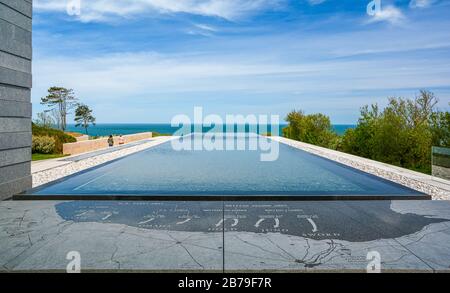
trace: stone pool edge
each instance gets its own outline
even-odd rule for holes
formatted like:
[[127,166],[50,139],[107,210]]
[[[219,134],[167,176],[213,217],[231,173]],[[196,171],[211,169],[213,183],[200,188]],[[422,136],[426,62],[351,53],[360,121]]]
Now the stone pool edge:
[[[310,153],[332,160],[359,170],[413,189],[424,193],[431,196],[433,200],[450,200],[450,181],[406,169],[372,160],[341,152],[297,141],[282,137],[280,136],[268,137],[273,140]],[[154,141],[140,145],[121,150],[114,151],[110,153],[100,155],[75,162],[65,163],[42,171],[32,172],[33,182],[33,188],[37,187],[79,172],[132,154],[158,145],[169,141],[177,137],[160,137]],[[56,158],[54,161],[60,160]]]
[[380,162],[349,154],[309,144],[278,136],[268,137],[273,140],[290,146],[331,160],[390,181],[397,183],[432,196],[432,200],[450,200],[450,181],[414,171]]

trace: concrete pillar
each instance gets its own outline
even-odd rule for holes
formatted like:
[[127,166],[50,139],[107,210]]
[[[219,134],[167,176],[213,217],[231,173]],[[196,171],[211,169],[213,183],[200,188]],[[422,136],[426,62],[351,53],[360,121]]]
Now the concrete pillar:
[[32,112],[30,92],[32,84],[31,68],[32,52],[32,0],[0,0],[0,201],[30,188],[32,183],[31,176],[31,118]]

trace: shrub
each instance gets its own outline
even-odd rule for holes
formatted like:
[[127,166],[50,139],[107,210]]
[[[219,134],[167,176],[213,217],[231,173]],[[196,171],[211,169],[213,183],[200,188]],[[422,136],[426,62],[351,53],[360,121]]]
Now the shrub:
[[[432,134],[433,146],[438,146],[443,147],[450,148],[450,112],[434,112],[431,117],[431,128]],[[450,102],[449,105],[450,107]]]
[[32,134],[35,136],[46,136],[51,137],[55,140],[55,144],[54,148],[53,153],[58,154],[62,154],[63,150],[63,144],[65,143],[69,143],[76,142],[76,138],[67,134],[60,130],[47,127],[42,127],[37,125],[33,123],[32,126]]
[[47,136],[32,136],[32,153],[50,154],[54,153],[55,147],[55,139],[51,137]]
[[302,111],[292,111],[285,119],[289,122],[289,126],[283,128],[283,136],[296,140],[324,147],[336,149],[340,141],[338,135],[333,131],[329,117],[322,114],[305,115]]
[[414,99],[390,98],[387,106],[380,111],[376,105],[362,107],[361,114],[357,127],[346,131],[342,139],[341,150],[356,155],[426,173],[431,173],[431,146],[448,146],[450,139],[450,114],[446,112],[440,112],[435,109],[437,100],[431,92],[421,91],[420,95]]

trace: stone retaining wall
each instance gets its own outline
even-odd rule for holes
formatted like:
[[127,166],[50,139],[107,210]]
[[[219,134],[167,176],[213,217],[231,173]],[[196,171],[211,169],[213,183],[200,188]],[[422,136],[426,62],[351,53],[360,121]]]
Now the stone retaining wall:
[[78,143],[79,142],[83,141],[87,141],[89,140],[89,136],[87,135],[83,135],[81,136],[75,137]]
[[[81,141],[73,143],[67,143],[63,145],[63,153],[66,154],[74,155],[91,151],[102,149],[108,147],[108,141],[107,143],[108,138],[103,138],[99,139],[85,141]],[[126,143],[152,138],[152,132],[143,133],[128,135],[124,135],[123,137]],[[119,145],[119,137],[114,135],[114,145]]]

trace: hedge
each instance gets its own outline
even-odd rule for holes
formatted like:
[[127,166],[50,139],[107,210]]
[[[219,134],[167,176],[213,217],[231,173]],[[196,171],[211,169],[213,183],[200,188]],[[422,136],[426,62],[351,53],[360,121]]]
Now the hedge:
[[55,150],[55,140],[53,137],[45,136],[33,136],[32,139],[32,153],[49,154],[53,154]]
[[63,131],[51,128],[39,126],[33,123],[32,124],[32,132],[33,136],[43,136],[52,137],[55,141],[55,145],[53,153],[56,154],[62,154],[63,150],[63,144],[65,143],[69,143],[76,142],[76,138],[65,133]]

